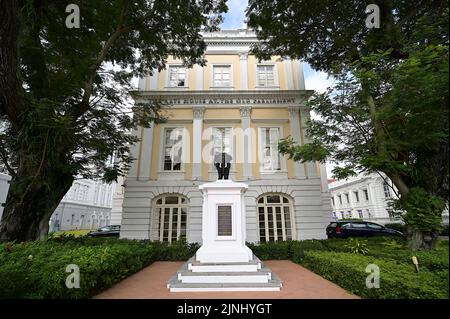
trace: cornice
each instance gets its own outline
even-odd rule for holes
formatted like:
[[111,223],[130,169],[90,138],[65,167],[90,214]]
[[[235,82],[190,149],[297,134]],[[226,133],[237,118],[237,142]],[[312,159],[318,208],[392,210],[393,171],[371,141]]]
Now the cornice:
[[193,98],[197,99],[206,98],[304,98],[308,99],[314,92],[313,90],[239,90],[211,90],[167,91],[162,90],[156,91],[141,91],[135,90],[129,92],[134,99],[161,99],[180,98],[186,99]]

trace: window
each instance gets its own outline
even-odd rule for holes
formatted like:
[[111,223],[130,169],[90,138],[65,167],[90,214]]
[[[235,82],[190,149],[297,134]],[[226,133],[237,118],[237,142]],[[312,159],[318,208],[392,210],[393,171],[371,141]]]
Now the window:
[[342,205],[342,196],[340,195],[338,195],[338,197],[340,205]]
[[169,87],[185,87],[186,85],[186,68],[182,66],[169,66],[168,74],[169,78],[168,81]]
[[347,213],[347,218],[350,219],[352,218],[352,213],[353,212],[349,211]]
[[359,202],[359,192],[358,191],[354,191],[355,201],[358,202]]
[[280,129],[276,127],[272,127],[270,128],[261,128],[261,136],[262,158],[262,170],[267,171],[273,171],[281,169],[280,162],[280,155],[278,151],[278,144],[280,136]]
[[358,210],[358,214],[359,218],[363,219],[363,211],[362,210]]
[[187,213],[188,206],[186,198],[179,196],[170,195],[159,198],[156,202],[155,208],[159,217],[158,222],[158,232],[159,240],[163,242],[168,242],[170,243],[186,237]]
[[182,145],[182,141],[183,129],[181,128],[169,128],[165,129],[164,136],[164,158],[163,169],[166,171],[174,171],[181,170]]
[[74,224],[75,216],[73,213],[71,216],[70,225],[73,225]]
[[335,202],[334,197],[331,198],[332,202],[332,206],[334,207],[335,206]]
[[369,200],[368,190],[366,189],[363,190],[363,191],[366,202],[367,201]]
[[383,229],[383,227],[379,225],[371,223],[367,223],[368,228],[379,230]]
[[345,219],[345,215],[344,211],[341,211],[341,218],[344,219]]
[[346,195],[345,193],[346,203],[350,203],[349,199],[349,195],[347,192]]
[[391,193],[389,184],[386,182],[384,182],[383,185],[384,194],[385,198],[391,198]]
[[213,141],[213,156],[218,153],[220,153],[224,152],[230,154],[232,157],[232,144],[231,127],[215,127],[212,132],[213,136],[212,135]]
[[213,86],[218,87],[230,87],[231,85],[231,66],[229,65],[223,65],[219,66],[213,66]]
[[293,239],[293,230],[294,222],[291,218],[291,214],[292,206],[289,199],[287,197],[280,195],[265,195],[267,196],[260,197],[257,203],[259,230],[259,236],[260,242],[284,241]]
[[257,68],[257,85],[259,86],[268,87],[273,86],[275,85],[274,78],[274,66],[272,65],[258,65]]
[[367,227],[366,224],[367,223],[351,223],[351,227],[357,229],[363,229]]

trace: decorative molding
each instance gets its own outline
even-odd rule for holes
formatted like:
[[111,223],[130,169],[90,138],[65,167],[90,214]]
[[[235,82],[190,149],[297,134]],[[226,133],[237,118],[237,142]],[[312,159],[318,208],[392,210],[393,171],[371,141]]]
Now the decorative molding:
[[291,117],[298,117],[299,115],[300,108],[299,106],[295,106],[291,105],[292,106],[288,106],[288,110],[290,118]]
[[206,106],[235,107],[239,105],[280,106],[288,104],[292,106],[302,107],[313,93],[313,90],[257,90],[253,91],[243,90],[191,90],[189,91],[133,91],[131,93],[136,102],[159,101],[168,105],[175,106],[179,105],[184,107],[188,106],[190,107],[198,105]]
[[207,123],[215,123],[219,124],[224,123],[228,124],[235,123],[240,123],[241,121],[241,119],[204,119],[204,122]]
[[252,118],[252,122],[257,123],[285,123],[289,122],[289,119],[279,119],[261,118],[258,119]]
[[193,122],[193,120],[187,119],[169,119],[164,123],[167,124],[192,124]]
[[199,120],[203,119],[204,113],[205,108],[203,107],[193,107],[193,113],[194,119],[201,119]]
[[252,107],[247,105],[240,107],[240,111],[241,117],[250,117],[251,115],[251,111]]
[[248,58],[248,52],[239,52],[240,61],[241,60],[247,60]]

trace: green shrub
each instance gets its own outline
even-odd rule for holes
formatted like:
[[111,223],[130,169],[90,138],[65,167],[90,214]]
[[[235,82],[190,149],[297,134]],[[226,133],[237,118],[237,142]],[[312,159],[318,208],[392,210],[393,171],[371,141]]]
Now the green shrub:
[[248,246],[253,252],[256,256],[262,260],[268,260],[273,259],[277,260],[290,259],[290,249],[291,241],[276,241],[278,242],[273,242],[257,244],[247,244]]
[[367,240],[363,240],[358,238],[350,238],[347,243],[346,246],[346,247],[349,251],[350,252],[356,254],[366,255],[369,253],[369,249],[367,246]]
[[[182,242],[170,245],[145,241],[139,241],[116,239],[62,237],[40,241],[17,244],[6,243],[0,246],[0,298],[88,298],[111,286],[157,260],[186,260],[194,254],[198,244],[189,244]],[[68,275],[65,268],[70,264],[78,265],[80,272],[80,289],[68,289],[65,285],[65,281]]]
[[447,224],[448,225],[443,225],[443,227],[441,231],[440,236],[449,236],[449,225]]
[[292,242],[291,247],[291,260],[297,263],[301,263],[305,255],[305,252],[312,251],[328,251],[328,249],[321,240],[303,240],[301,241],[296,241]]
[[[352,293],[365,298],[410,299],[435,299],[448,298],[448,280],[442,281],[443,275],[424,270],[416,273],[412,264],[398,263],[392,260],[384,260],[369,256],[365,256],[348,253],[310,251],[305,253],[302,265],[325,278],[337,284]],[[368,264],[376,264],[380,270],[380,288],[374,288],[370,289],[366,287],[366,279],[369,273],[365,271]]]

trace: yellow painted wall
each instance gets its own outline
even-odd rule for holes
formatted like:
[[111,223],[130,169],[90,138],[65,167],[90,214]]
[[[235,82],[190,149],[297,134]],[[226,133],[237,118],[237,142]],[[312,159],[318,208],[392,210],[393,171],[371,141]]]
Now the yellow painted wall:
[[204,118],[205,120],[212,119],[239,119],[241,118],[239,109],[227,109],[225,112],[223,109],[215,108],[206,108],[204,114]]
[[278,109],[272,108],[252,108],[252,119],[289,119],[289,115],[288,110],[287,108],[276,108]]

